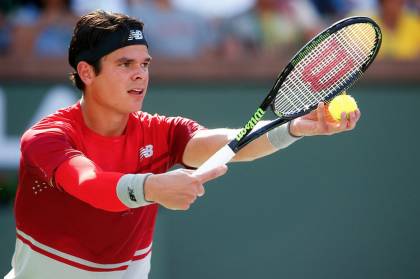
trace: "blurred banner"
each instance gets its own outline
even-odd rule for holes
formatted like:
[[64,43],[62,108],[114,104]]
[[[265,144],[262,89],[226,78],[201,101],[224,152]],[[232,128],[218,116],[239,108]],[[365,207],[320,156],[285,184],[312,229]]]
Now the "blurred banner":
[[[253,279],[257,278],[320,279],[355,278],[384,279],[416,279],[420,273],[419,257],[420,245],[420,204],[419,171],[420,159],[418,119],[418,108],[420,104],[420,84],[398,83],[358,83],[349,93],[355,96],[363,115],[357,128],[351,132],[329,137],[308,137],[271,156],[251,162],[230,165],[228,173],[224,177],[206,184],[206,195],[201,198],[186,212],[172,211],[161,209],[156,226],[152,262],[152,279],[227,278]],[[182,115],[196,120],[208,127],[238,127],[271,86],[271,80],[261,83],[251,82],[190,84],[192,83],[151,84],[144,106],[145,111],[167,115]],[[69,87],[54,83],[34,84],[21,82],[2,86],[1,157],[5,167],[15,169],[19,154],[18,145],[20,134],[42,115],[76,100],[81,94]],[[9,270],[15,239],[12,211],[9,204],[0,207],[0,277]],[[9,162],[5,154],[13,158]]]
[[20,137],[23,132],[32,125],[43,117],[55,111],[60,108],[65,107],[75,102],[77,98],[76,92],[68,87],[59,85],[41,86],[33,90],[35,86],[22,85],[18,84],[0,87],[0,169],[17,169],[19,160],[20,150]]

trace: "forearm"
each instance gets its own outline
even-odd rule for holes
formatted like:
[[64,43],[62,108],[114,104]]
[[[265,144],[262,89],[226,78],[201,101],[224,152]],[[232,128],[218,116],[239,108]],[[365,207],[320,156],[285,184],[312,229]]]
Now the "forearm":
[[[291,134],[289,127],[289,122],[279,127],[277,127],[250,143],[238,152],[237,154],[233,159],[233,161],[249,161],[263,157],[271,154],[279,150],[287,147],[299,139],[301,137],[296,137]],[[257,129],[262,126],[266,125],[267,122],[264,121],[259,123],[255,129]]]
[[269,141],[267,137],[267,134],[264,134],[252,142],[250,143],[238,152],[232,160],[232,162],[240,162],[251,161],[271,154],[277,151]]
[[[198,167],[218,150],[235,138],[235,137],[239,131],[238,129],[212,129],[198,132],[189,142],[184,153],[184,163],[193,167]],[[290,134],[288,128],[288,124],[283,125],[283,126],[276,128],[270,132],[273,136],[269,138],[266,133],[250,143],[238,152],[232,160],[236,162],[243,161],[251,161],[266,156],[286,147],[298,139],[300,137],[295,137]],[[267,121],[263,121],[258,124],[258,126],[265,125]]]
[[222,175],[226,172],[226,166],[221,166],[200,175],[194,175],[192,170],[180,169],[165,173],[152,175],[151,173],[141,174],[124,174],[116,172],[111,172],[103,171],[87,158],[83,156],[76,156],[62,163],[55,172],[55,182],[57,187],[60,188],[70,195],[94,207],[108,211],[117,212],[124,211],[130,208],[135,208],[149,205],[155,202],[171,209],[188,209],[198,196],[202,196],[204,193],[203,183]]
[[198,167],[218,150],[228,143],[228,142],[235,137],[238,130],[223,128],[218,129],[201,130],[195,134],[193,138],[189,141],[184,151],[183,158],[183,163],[188,166],[193,167]]
[[[133,174],[129,175],[116,172],[111,172],[103,171],[89,160],[82,156],[78,156],[62,163],[57,170],[55,174],[55,182],[58,187],[79,200],[83,201],[96,208],[115,212],[127,210],[130,207],[136,207],[134,202],[129,203],[129,193],[127,188],[128,184],[133,185],[136,183],[142,187],[141,181],[130,179],[138,175]],[[133,194],[138,194],[138,188],[136,184]]]

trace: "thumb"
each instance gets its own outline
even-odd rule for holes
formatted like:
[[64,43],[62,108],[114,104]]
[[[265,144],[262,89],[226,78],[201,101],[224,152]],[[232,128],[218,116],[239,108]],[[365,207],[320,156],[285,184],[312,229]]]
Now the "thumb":
[[203,184],[220,176],[224,175],[227,171],[227,169],[228,169],[226,165],[223,165],[216,167],[205,172],[194,176],[199,179],[202,184]]

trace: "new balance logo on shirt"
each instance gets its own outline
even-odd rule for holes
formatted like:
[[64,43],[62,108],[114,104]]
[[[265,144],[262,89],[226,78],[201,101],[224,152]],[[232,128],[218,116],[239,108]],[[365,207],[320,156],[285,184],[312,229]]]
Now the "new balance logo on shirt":
[[139,152],[140,158],[140,159],[149,158],[152,156],[153,156],[153,145],[149,144],[150,145],[147,145],[141,148]]

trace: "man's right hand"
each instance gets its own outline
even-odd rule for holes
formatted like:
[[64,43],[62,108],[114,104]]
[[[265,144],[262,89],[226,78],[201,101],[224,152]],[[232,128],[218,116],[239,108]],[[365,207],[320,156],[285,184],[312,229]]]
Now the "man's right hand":
[[198,175],[193,175],[194,170],[180,169],[161,174],[152,175],[147,178],[144,187],[145,199],[148,201],[152,201],[160,204],[169,209],[176,210],[187,210],[194,201],[199,197],[203,196],[205,192],[203,184],[225,174],[227,170],[227,166],[223,165],[224,166],[217,167],[202,174]]

